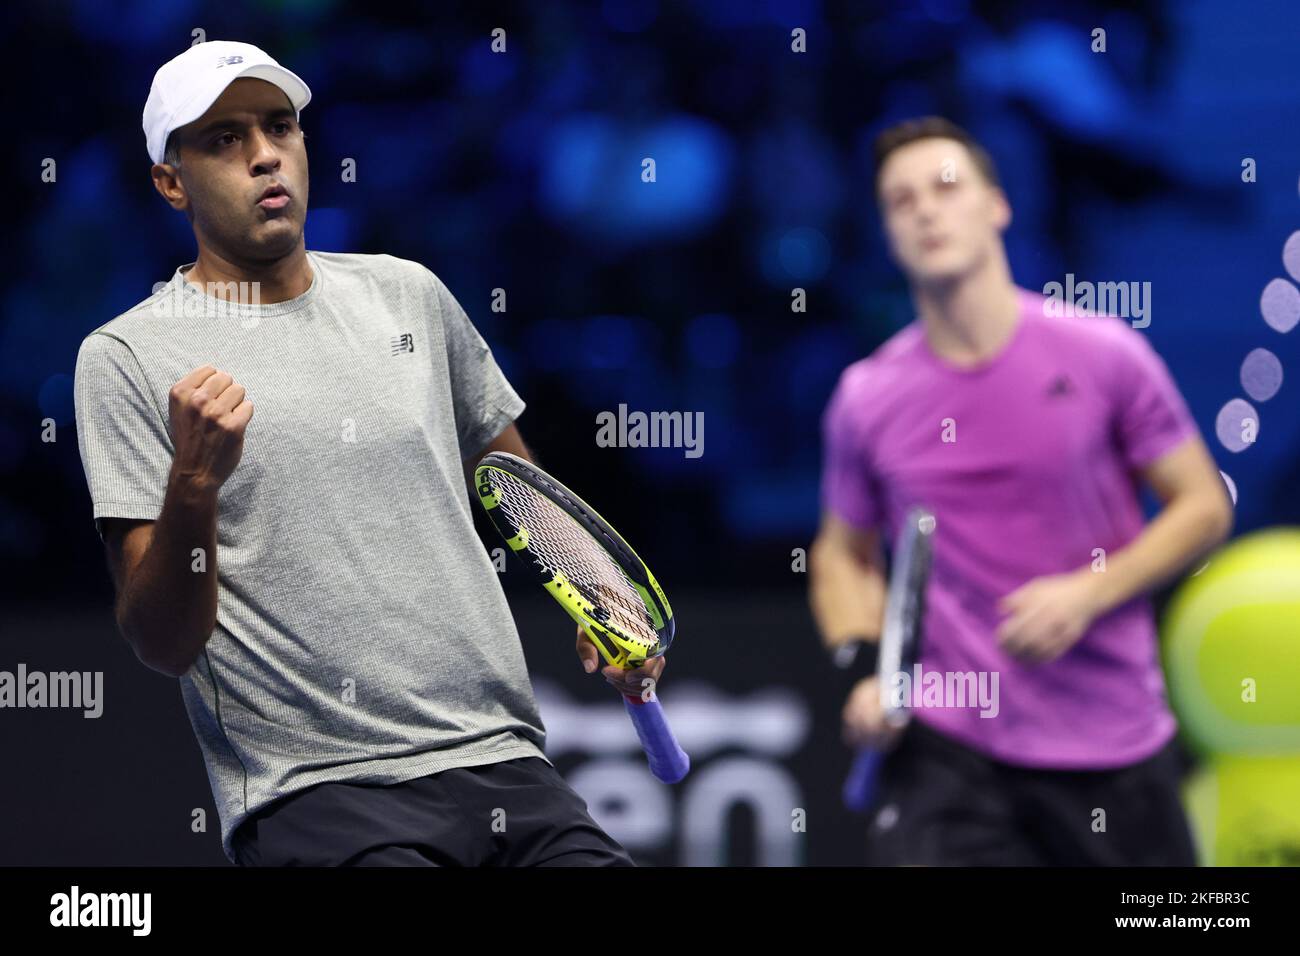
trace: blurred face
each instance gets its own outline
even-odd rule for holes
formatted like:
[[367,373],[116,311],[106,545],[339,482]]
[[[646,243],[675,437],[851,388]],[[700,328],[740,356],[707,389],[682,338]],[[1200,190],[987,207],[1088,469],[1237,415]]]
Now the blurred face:
[[891,256],[912,282],[923,284],[952,282],[976,271],[1001,244],[1001,234],[1010,222],[1010,209],[1002,193],[985,180],[961,142],[940,138],[918,140],[891,152],[880,171],[879,202]]
[[[174,176],[159,175],[159,170],[173,170],[168,166],[154,166],[155,185],[175,208],[185,210],[192,220],[200,246],[208,246],[232,261],[272,261],[288,255],[301,242],[308,200],[308,165],[303,136],[285,92],[267,81],[246,77],[233,81],[203,116],[179,130],[180,165]],[[268,189],[279,193],[268,197]]]

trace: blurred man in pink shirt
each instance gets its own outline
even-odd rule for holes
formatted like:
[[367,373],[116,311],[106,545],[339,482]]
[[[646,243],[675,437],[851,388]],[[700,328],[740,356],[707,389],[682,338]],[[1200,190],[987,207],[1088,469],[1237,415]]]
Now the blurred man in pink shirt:
[[[1196,860],[1180,798],[1176,722],[1166,703],[1149,593],[1227,538],[1233,511],[1218,471],[1165,365],[1140,332],[1118,317],[1060,316],[1041,295],[1014,285],[1001,237],[1012,216],[991,158],[965,131],[945,120],[929,117],[892,127],[877,140],[877,198],[891,255],[908,279],[917,319],[843,373],[823,417],[822,519],[810,562],[811,603],[824,643],[833,650],[857,640],[870,650],[880,634],[885,588],[883,551],[911,506],[924,505],[935,513],[934,555],[921,634],[921,671],[984,676],[994,701],[927,701],[901,733],[883,720],[877,678],[858,680],[844,707],[844,736],[851,745],[890,748],[873,812],[868,859],[878,865],[1192,865]],[[1139,484],[1150,485],[1164,506],[1144,525]]]

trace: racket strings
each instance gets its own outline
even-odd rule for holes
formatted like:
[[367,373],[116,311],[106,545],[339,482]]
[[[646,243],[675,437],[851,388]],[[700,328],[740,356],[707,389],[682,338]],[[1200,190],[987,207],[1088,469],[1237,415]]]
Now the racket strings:
[[508,472],[494,471],[490,479],[501,509],[516,528],[526,529],[528,549],[540,564],[549,570],[563,575],[577,593],[595,609],[593,616],[604,625],[650,648],[658,641],[658,635],[643,599],[617,562],[595,541],[587,530],[563,509],[530,485]]

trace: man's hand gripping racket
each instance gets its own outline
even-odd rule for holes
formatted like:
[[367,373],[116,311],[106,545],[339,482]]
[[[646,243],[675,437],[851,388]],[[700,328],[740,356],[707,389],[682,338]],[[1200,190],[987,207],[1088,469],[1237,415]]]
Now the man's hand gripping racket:
[[[483,458],[475,471],[475,488],[488,516],[513,552],[586,634],[609,665],[630,671],[664,655],[674,637],[675,621],[662,589],[635,552],[604,519],[566,487],[521,457],[494,451]],[[688,773],[690,763],[671,731],[653,688],[619,687],[655,778],[666,783],[676,783]]]
[[[922,507],[910,510],[900,530],[892,556],[883,627],[880,639],[876,680],[881,698],[881,706],[885,723],[901,730],[909,720],[912,701],[905,691],[912,689],[913,667],[919,657],[925,590],[930,570],[935,519],[931,512]],[[869,748],[859,751],[843,787],[843,801],[848,808],[860,812],[868,810],[875,798],[880,767],[886,750]]]

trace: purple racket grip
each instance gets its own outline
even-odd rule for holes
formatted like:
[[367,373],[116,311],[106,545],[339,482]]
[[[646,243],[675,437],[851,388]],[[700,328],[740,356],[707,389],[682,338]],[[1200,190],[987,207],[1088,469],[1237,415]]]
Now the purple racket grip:
[[682,780],[690,769],[690,758],[680,747],[667,722],[660,702],[655,698],[647,702],[633,700],[624,696],[625,705],[647,757],[650,768],[654,776],[663,783],[672,784]]
[[860,750],[856,756],[843,786],[842,795],[843,803],[849,810],[860,813],[865,812],[870,808],[875,798],[879,770],[884,757],[884,752],[873,750]]

